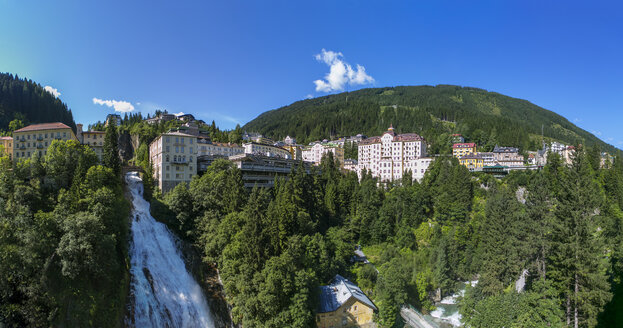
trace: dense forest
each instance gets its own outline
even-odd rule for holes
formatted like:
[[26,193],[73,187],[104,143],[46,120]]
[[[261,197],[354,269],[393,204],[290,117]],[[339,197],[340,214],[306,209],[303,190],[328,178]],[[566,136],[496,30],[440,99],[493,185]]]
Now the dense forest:
[[22,125],[26,125],[38,123],[57,122],[65,123],[75,131],[75,125],[72,113],[63,102],[48,92],[39,84],[27,79],[22,79],[15,75],[4,73],[0,73],[0,131],[4,131],[9,130],[9,123],[14,120],[21,121]]
[[290,105],[266,112],[243,126],[243,130],[258,132],[276,139],[281,139],[288,135],[296,137],[300,144],[340,136],[349,136],[362,133],[368,136],[380,135],[392,124],[398,133],[414,132],[423,136],[431,145],[432,153],[442,153],[448,149],[452,133],[462,134],[469,142],[475,142],[489,152],[496,144],[519,147],[523,150],[541,150],[541,132],[549,140],[557,140],[569,145],[582,144],[589,146],[599,145],[601,149],[615,154],[618,150],[602,141],[590,133],[579,128],[560,115],[523,100],[480,89],[447,85],[432,86],[409,86],[363,89],[357,91],[331,95],[296,102]]
[[[455,293],[461,281],[480,280],[460,302],[461,313],[470,327],[562,327],[576,324],[580,327],[612,327],[622,320],[623,236],[623,162],[619,157],[610,168],[600,168],[598,151],[581,148],[571,166],[564,166],[557,154],[551,154],[545,170],[515,173],[502,180],[485,175],[471,173],[452,158],[437,158],[420,184],[407,178],[401,183],[379,186],[375,178],[365,174],[359,182],[356,173],[342,173],[328,156],[314,173],[307,175],[301,167],[293,170],[287,180],[279,180],[274,189],[244,190],[240,171],[227,161],[216,161],[203,176],[193,179],[190,185],[181,184],[163,197],[157,192],[152,201],[152,213],[202,251],[207,262],[216,264],[219,268],[234,320],[248,327],[314,327],[318,286],[328,283],[337,272],[356,282],[373,300],[380,310],[376,319],[381,327],[400,327],[399,307],[409,304],[425,312],[432,311],[437,290],[443,295]],[[361,245],[372,264],[354,263],[350,260],[356,245]],[[528,274],[524,291],[516,292],[515,283],[526,269]]]
[[44,157],[40,157],[35,153],[32,158],[11,164],[7,156],[0,159],[0,327],[80,327],[84,326],[119,327],[123,325],[129,284],[128,260],[127,256],[129,203],[124,196],[121,182],[115,128],[111,126],[104,148],[103,165],[99,165],[97,157],[92,149],[75,141],[53,141]]

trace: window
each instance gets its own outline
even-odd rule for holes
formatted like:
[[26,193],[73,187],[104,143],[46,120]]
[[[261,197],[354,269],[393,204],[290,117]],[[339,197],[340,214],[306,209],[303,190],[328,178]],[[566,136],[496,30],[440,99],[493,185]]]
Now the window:
[[170,138],[168,137],[166,137],[165,140],[165,142],[169,143],[170,142]]
[[175,152],[178,153],[179,153],[179,148],[177,145],[175,148]]
[[185,152],[185,148],[183,145],[181,148],[181,153],[184,153]]
[[168,146],[166,146],[166,152],[170,152],[170,147]]
[[63,137],[66,137],[66,132],[63,132]]

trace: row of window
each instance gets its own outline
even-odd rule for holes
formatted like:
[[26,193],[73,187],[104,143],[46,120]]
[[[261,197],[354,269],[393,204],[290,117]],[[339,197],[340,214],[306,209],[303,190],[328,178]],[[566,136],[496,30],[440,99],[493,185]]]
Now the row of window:
[[[178,137],[175,137],[175,143],[179,143],[183,144],[186,142],[183,140],[187,139],[183,137],[182,138]],[[165,136],[165,142],[168,143],[169,143],[171,139],[172,138],[167,136],[166,138]],[[194,140],[193,138],[188,138],[190,144],[193,144]]]
[[[48,138],[48,133],[43,134],[41,133],[39,134],[38,134],[38,138],[40,139],[44,138]],[[31,135],[29,134],[24,136],[27,137],[25,139],[29,140],[31,139]],[[57,132],[56,134],[56,138],[60,138],[61,135],[60,132]],[[37,134],[32,134],[32,139],[37,139],[37,135]],[[67,136],[67,132],[63,132],[61,136],[65,137]],[[53,133],[51,133],[49,134],[50,138],[54,138],[54,137]],[[24,135],[21,136],[23,139]]]

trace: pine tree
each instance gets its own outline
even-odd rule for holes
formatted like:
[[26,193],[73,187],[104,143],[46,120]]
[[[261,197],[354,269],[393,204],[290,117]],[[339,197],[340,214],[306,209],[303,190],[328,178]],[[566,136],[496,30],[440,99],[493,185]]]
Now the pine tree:
[[601,229],[596,223],[601,202],[599,186],[593,179],[594,174],[586,156],[580,149],[574,159],[572,167],[563,169],[562,173],[560,194],[558,198],[559,202],[554,213],[556,217],[554,229],[552,250],[550,258],[551,264],[548,276],[551,276],[565,303],[566,323],[575,327],[594,327],[597,323],[597,317],[611,297],[606,271],[605,249],[601,235]]
[[102,161],[104,166],[111,168],[116,176],[120,175],[121,171],[121,165],[119,156],[118,145],[118,134],[116,126],[113,124],[108,124],[105,137]]

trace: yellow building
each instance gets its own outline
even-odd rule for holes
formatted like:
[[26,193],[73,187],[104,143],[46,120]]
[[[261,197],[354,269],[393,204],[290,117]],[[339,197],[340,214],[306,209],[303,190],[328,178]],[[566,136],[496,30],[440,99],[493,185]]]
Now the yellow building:
[[374,312],[378,310],[371,300],[354,284],[340,275],[336,275],[332,283],[327,286],[321,286],[320,301],[320,305],[316,317],[317,327],[321,328],[340,327],[364,327],[371,328],[376,326],[373,320]]
[[469,154],[476,153],[476,144],[474,143],[457,143],[453,145],[453,156],[457,158],[464,156]]
[[6,137],[0,137],[0,146],[2,146],[2,152],[0,156],[8,156],[10,160],[11,158],[12,160],[13,152],[13,138],[9,136],[4,136]]
[[469,154],[459,158],[459,161],[461,165],[465,166],[471,171],[481,171],[484,165],[484,159],[481,155],[475,154]]
[[53,140],[78,140],[76,136],[70,127],[60,122],[53,123],[33,124],[13,132],[13,160],[19,160],[29,158],[36,153],[40,156],[45,156],[47,153],[47,148],[49,147]]
[[82,134],[82,138],[81,143],[90,146],[94,151],[98,157],[100,161],[102,160],[104,143],[106,132],[102,131],[83,131]]

